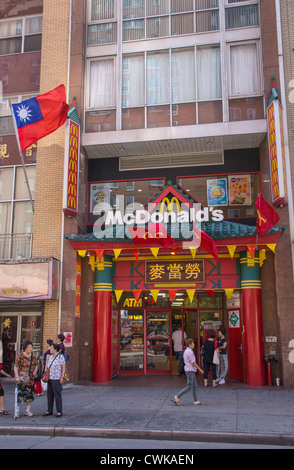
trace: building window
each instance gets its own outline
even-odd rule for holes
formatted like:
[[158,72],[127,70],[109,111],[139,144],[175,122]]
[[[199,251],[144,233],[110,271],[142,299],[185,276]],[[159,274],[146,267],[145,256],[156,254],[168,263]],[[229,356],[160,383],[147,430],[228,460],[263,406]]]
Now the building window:
[[90,108],[102,108],[115,106],[115,89],[114,64],[114,59],[102,59],[100,60],[94,60],[90,62],[90,82],[89,105]]
[[244,95],[253,95],[261,92],[260,77],[259,69],[260,71],[259,57],[257,43],[246,43],[248,44],[230,45],[230,92],[231,96]]
[[92,0],[89,15],[89,21],[87,37],[87,45],[95,45],[111,43],[117,43],[117,23],[118,22],[114,21],[115,17],[115,11],[116,5],[114,0]]
[[219,30],[219,0],[195,0],[195,6],[193,0],[163,0],[159,1],[127,0],[123,0],[123,39],[124,41],[181,35],[206,32]]
[[37,51],[41,50],[42,30],[42,16],[37,16],[35,17],[30,17],[12,20],[0,21],[0,55],[16,54],[19,53]]
[[91,21],[100,20],[110,19],[114,18],[114,0],[92,0],[91,5]]
[[[239,28],[245,27],[258,26],[260,22],[259,17],[259,6],[256,1],[248,0],[228,0],[228,4],[231,4],[229,8],[228,6],[225,11],[226,29],[230,29]],[[245,4],[247,5],[240,5],[240,3]]]
[[[33,213],[29,193],[24,176],[24,171],[22,166],[18,167],[10,167],[0,168],[0,259],[5,259],[16,258],[18,254],[28,258],[31,256],[31,245],[33,229]],[[34,200],[35,184],[35,165],[26,166],[26,169],[32,197]]]
[[221,84],[222,83],[221,76],[220,53],[220,46],[210,46],[208,47],[199,47],[197,50],[197,83],[198,97],[199,101],[221,99],[222,95],[222,91]]

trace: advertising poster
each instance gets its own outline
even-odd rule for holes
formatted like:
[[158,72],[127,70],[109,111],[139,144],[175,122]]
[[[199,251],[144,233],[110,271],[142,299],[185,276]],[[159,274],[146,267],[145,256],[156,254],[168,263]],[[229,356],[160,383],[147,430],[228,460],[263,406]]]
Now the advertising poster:
[[251,188],[250,175],[229,175],[229,205],[251,205]]
[[90,212],[92,213],[94,208],[96,204],[106,203],[110,203],[110,189],[109,185],[108,185],[96,183],[95,184],[91,184],[90,189]]
[[213,179],[207,180],[207,196],[208,206],[227,206],[228,204],[227,186],[227,182],[226,178],[221,178],[223,179]]

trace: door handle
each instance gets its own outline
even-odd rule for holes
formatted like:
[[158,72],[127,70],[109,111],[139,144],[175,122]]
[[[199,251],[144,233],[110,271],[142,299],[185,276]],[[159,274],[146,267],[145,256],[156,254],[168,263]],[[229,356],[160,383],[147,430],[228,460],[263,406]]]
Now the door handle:
[[243,345],[241,344],[239,348],[236,349],[240,350],[243,355]]

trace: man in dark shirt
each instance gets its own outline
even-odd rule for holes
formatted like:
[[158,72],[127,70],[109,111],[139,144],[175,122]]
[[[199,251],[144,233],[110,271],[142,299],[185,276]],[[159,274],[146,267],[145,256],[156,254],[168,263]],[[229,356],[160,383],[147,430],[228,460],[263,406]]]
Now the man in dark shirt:
[[228,343],[227,339],[225,335],[225,329],[221,327],[218,331],[219,340],[218,338],[217,344],[220,354],[219,359],[220,357],[219,372],[219,377],[217,380],[219,384],[225,384],[225,378],[228,370],[228,366],[227,347]]

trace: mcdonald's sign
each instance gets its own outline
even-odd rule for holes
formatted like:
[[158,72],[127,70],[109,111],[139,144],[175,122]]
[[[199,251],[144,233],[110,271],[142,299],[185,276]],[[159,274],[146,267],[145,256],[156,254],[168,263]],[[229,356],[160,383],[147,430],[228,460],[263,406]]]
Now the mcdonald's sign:
[[282,112],[282,108],[280,103],[278,100],[274,100],[267,110],[268,131],[269,151],[270,169],[271,181],[272,203],[275,205],[288,205],[288,200],[286,170],[283,123]]
[[71,119],[67,119],[67,137],[66,160],[66,166],[64,186],[64,199],[63,210],[65,214],[74,216],[77,215],[78,209],[79,170],[80,152],[80,126],[76,115],[75,120]]

